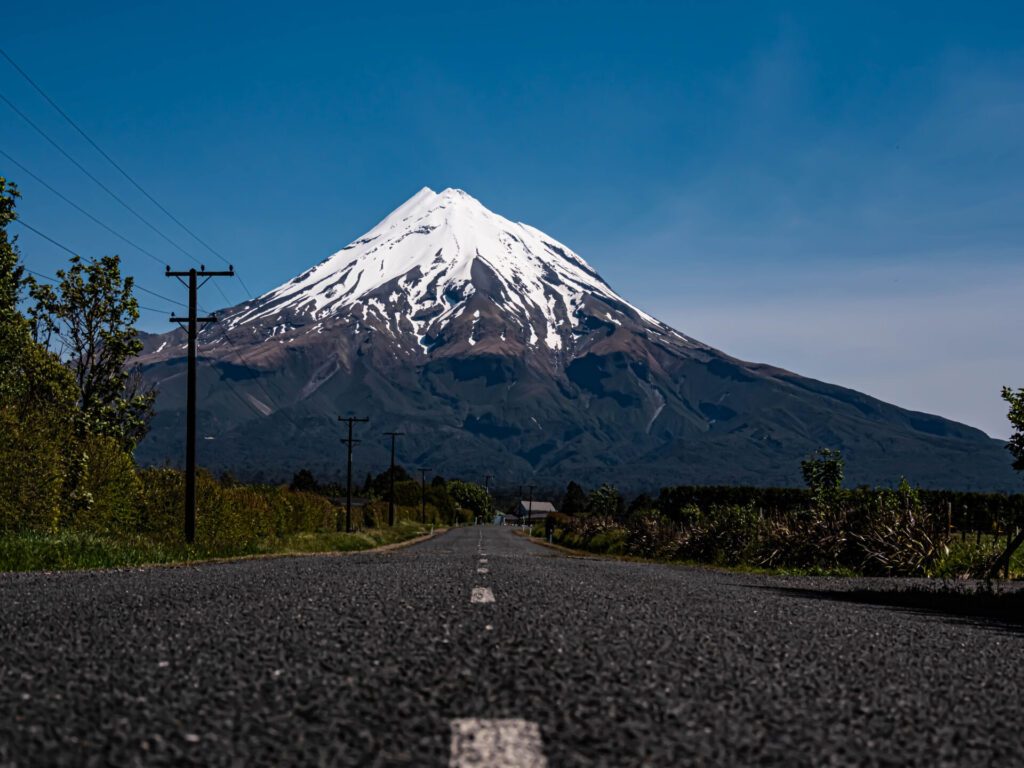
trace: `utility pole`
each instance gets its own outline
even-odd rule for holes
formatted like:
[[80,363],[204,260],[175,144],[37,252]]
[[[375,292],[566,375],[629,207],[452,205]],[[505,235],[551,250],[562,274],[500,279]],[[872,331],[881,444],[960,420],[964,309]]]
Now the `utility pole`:
[[[234,277],[233,265],[226,271],[207,271],[203,264],[198,271],[194,268],[187,271],[171,271],[170,266],[166,267],[165,276],[178,278],[189,290],[188,316],[183,318],[172,314],[170,321],[186,325],[187,337],[187,392],[186,415],[185,510],[184,531],[186,543],[192,544],[195,540],[196,505],[195,491],[196,479],[196,343],[199,323],[217,322],[215,316],[197,317],[197,290],[212,277]],[[201,283],[197,283],[200,277],[205,278]],[[187,283],[180,278],[188,277]]]
[[425,506],[426,473],[431,471],[431,469],[421,467],[419,470],[421,474],[421,522],[426,523]]
[[490,499],[489,487],[489,483],[493,476],[494,475],[489,474],[485,474],[484,478],[485,482],[485,494],[487,501],[487,511],[493,521],[492,507]]
[[396,437],[405,434],[400,432],[385,432],[384,434],[391,437],[391,452],[390,479],[389,511],[388,520],[389,527],[395,525],[395,499],[394,488]]
[[[352,449],[354,444],[358,444],[361,441],[353,439],[353,423],[367,423],[369,419],[350,416],[346,417],[339,416],[338,420],[342,422],[347,422],[348,428],[348,434],[347,438],[342,440],[347,446],[347,486],[346,505],[345,528],[345,532],[352,532],[351,516],[352,498]],[[336,530],[341,531],[341,525],[340,515],[339,514],[336,520]]]
[[529,485],[529,495],[528,518],[528,527],[532,525],[532,515],[533,493],[535,486],[533,485]]

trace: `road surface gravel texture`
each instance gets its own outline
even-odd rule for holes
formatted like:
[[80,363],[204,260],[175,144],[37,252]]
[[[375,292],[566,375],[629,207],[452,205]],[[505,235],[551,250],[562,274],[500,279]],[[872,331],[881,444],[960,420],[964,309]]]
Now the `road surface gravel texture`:
[[1024,765],[1023,638],[1016,627],[828,599],[829,591],[849,588],[841,580],[775,578],[565,555],[498,527],[460,528],[411,547],[383,553],[248,560],[231,563],[94,572],[0,575],[0,766],[119,765],[415,765],[682,766],[691,765]]

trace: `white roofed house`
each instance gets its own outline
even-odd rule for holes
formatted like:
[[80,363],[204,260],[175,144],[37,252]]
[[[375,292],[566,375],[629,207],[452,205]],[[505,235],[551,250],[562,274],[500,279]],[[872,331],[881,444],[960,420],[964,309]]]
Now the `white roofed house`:
[[534,500],[521,500],[513,514],[509,516],[509,522],[516,523],[531,523],[544,521],[548,516],[557,510],[551,502]]

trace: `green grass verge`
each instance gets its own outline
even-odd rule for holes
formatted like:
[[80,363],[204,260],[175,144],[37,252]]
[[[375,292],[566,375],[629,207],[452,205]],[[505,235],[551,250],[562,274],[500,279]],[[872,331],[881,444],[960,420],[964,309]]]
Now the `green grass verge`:
[[56,534],[24,533],[0,536],[0,571],[70,570],[200,562],[206,560],[252,556],[344,552],[360,551],[402,542],[429,533],[431,527],[403,520],[392,528],[367,529],[356,533],[299,533],[280,540],[268,540],[249,545],[211,549],[176,543],[166,543],[142,536],[128,537],[112,537],[86,533],[68,532]]

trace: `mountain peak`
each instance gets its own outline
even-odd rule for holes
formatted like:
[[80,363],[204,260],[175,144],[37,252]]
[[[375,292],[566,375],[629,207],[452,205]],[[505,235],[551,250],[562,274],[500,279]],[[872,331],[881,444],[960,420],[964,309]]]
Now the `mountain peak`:
[[473,347],[484,327],[491,329],[496,340],[520,339],[528,348],[542,343],[555,352],[566,347],[596,301],[602,323],[621,325],[623,320],[665,327],[623,300],[577,253],[539,230],[496,214],[463,190],[449,187],[438,193],[424,186],[365,234],[314,267],[263,296],[227,321],[232,327],[277,318],[283,323],[318,322],[350,316],[394,335],[415,338],[417,351],[429,351],[441,341],[453,337],[445,328],[469,310],[478,321],[482,314],[489,317],[479,330],[474,322],[468,343]]

